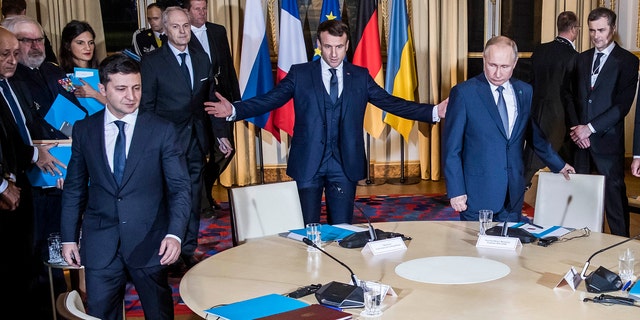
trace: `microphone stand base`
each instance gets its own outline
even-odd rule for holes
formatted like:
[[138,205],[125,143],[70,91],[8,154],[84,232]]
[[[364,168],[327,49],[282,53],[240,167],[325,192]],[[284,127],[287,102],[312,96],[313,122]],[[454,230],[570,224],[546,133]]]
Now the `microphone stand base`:
[[365,179],[358,181],[358,186],[374,186],[381,185],[386,183],[385,179],[380,179],[382,178],[374,179],[376,178],[372,179]]
[[418,177],[402,177],[400,178],[395,178],[389,179],[388,178],[387,183],[395,185],[408,185],[417,184],[422,180]]

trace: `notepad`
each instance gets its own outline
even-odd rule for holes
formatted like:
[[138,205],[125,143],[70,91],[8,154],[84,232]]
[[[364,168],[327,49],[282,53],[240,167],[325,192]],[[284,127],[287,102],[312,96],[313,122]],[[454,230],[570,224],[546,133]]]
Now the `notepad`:
[[[321,235],[321,241],[326,242],[340,240],[344,238],[349,235],[354,233],[354,231],[346,228],[340,227],[340,225],[335,225],[322,224],[320,229]],[[295,240],[302,241],[303,238],[306,237],[306,229],[301,229],[289,230],[289,232],[279,234],[281,235]]]
[[345,320],[352,319],[352,314],[318,304],[314,304],[301,308],[265,317],[258,318],[255,320],[298,320],[302,319],[309,320]]
[[211,308],[204,310],[205,313],[210,314],[221,319],[232,320],[250,320],[268,316],[293,310],[305,307],[309,305],[308,303],[282,295],[276,294],[269,294],[254,298],[236,302],[221,306]]

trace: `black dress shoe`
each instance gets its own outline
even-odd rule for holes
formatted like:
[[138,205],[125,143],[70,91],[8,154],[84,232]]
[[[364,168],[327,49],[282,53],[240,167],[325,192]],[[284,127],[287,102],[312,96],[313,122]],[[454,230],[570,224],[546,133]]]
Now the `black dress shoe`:
[[213,207],[206,207],[201,210],[201,213],[202,217],[207,218],[215,219],[217,218],[217,214],[216,211]]
[[221,210],[222,208],[222,207],[214,198],[212,201],[212,207],[217,210]]

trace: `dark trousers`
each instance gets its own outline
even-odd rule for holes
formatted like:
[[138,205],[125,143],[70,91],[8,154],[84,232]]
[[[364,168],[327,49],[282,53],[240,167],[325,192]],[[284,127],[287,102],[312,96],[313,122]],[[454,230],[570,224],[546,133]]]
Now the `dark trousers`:
[[296,181],[300,198],[304,223],[320,222],[321,206],[323,191],[325,196],[327,212],[327,224],[352,223],[355,197],[357,182],[350,181],[345,175],[340,162],[333,157],[330,157],[322,164],[320,169],[312,179],[308,181]]
[[187,256],[193,256],[198,244],[198,236],[199,232],[203,179],[202,181],[203,172],[203,168],[205,160],[205,155],[199,146],[196,139],[192,139],[187,151],[186,156],[187,167],[191,181],[191,208],[189,220],[185,236],[182,240],[182,255]]

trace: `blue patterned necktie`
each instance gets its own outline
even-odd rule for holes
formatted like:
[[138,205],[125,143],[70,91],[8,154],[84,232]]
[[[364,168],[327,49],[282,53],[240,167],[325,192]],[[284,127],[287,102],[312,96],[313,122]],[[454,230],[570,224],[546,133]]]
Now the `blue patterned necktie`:
[[330,85],[330,97],[332,102],[334,103],[337,101],[339,93],[338,82],[337,76],[336,73],[336,69],[330,67],[329,71],[331,72]]
[[498,91],[499,95],[497,104],[498,110],[502,120],[503,126],[508,137],[510,136],[509,129],[509,122],[507,109],[505,100],[503,94],[504,87],[503,86],[499,86],[496,90]]
[[188,66],[186,64],[186,59],[187,53],[180,53],[179,55],[181,59],[181,70],[183,74],[188,82],[190,88],[192,88],[192,85],[191,78]]
[[6,80],[2,79],[0,82],[0,86],[2,89],[5,98],[8,103],[13,115],[14,115],[15,121],[17,125],[19,133],[23,141],[27,145],[31,145],[31,144],[25,122],[19,107],[13,96]]
[[118,127],[119,131],[118,135],[116,139],[113,158],[113,173],[117,183],[119,186],[121,183],[124,171],[126,158],[126,147],[125,122],[118,120],[113,122]]

